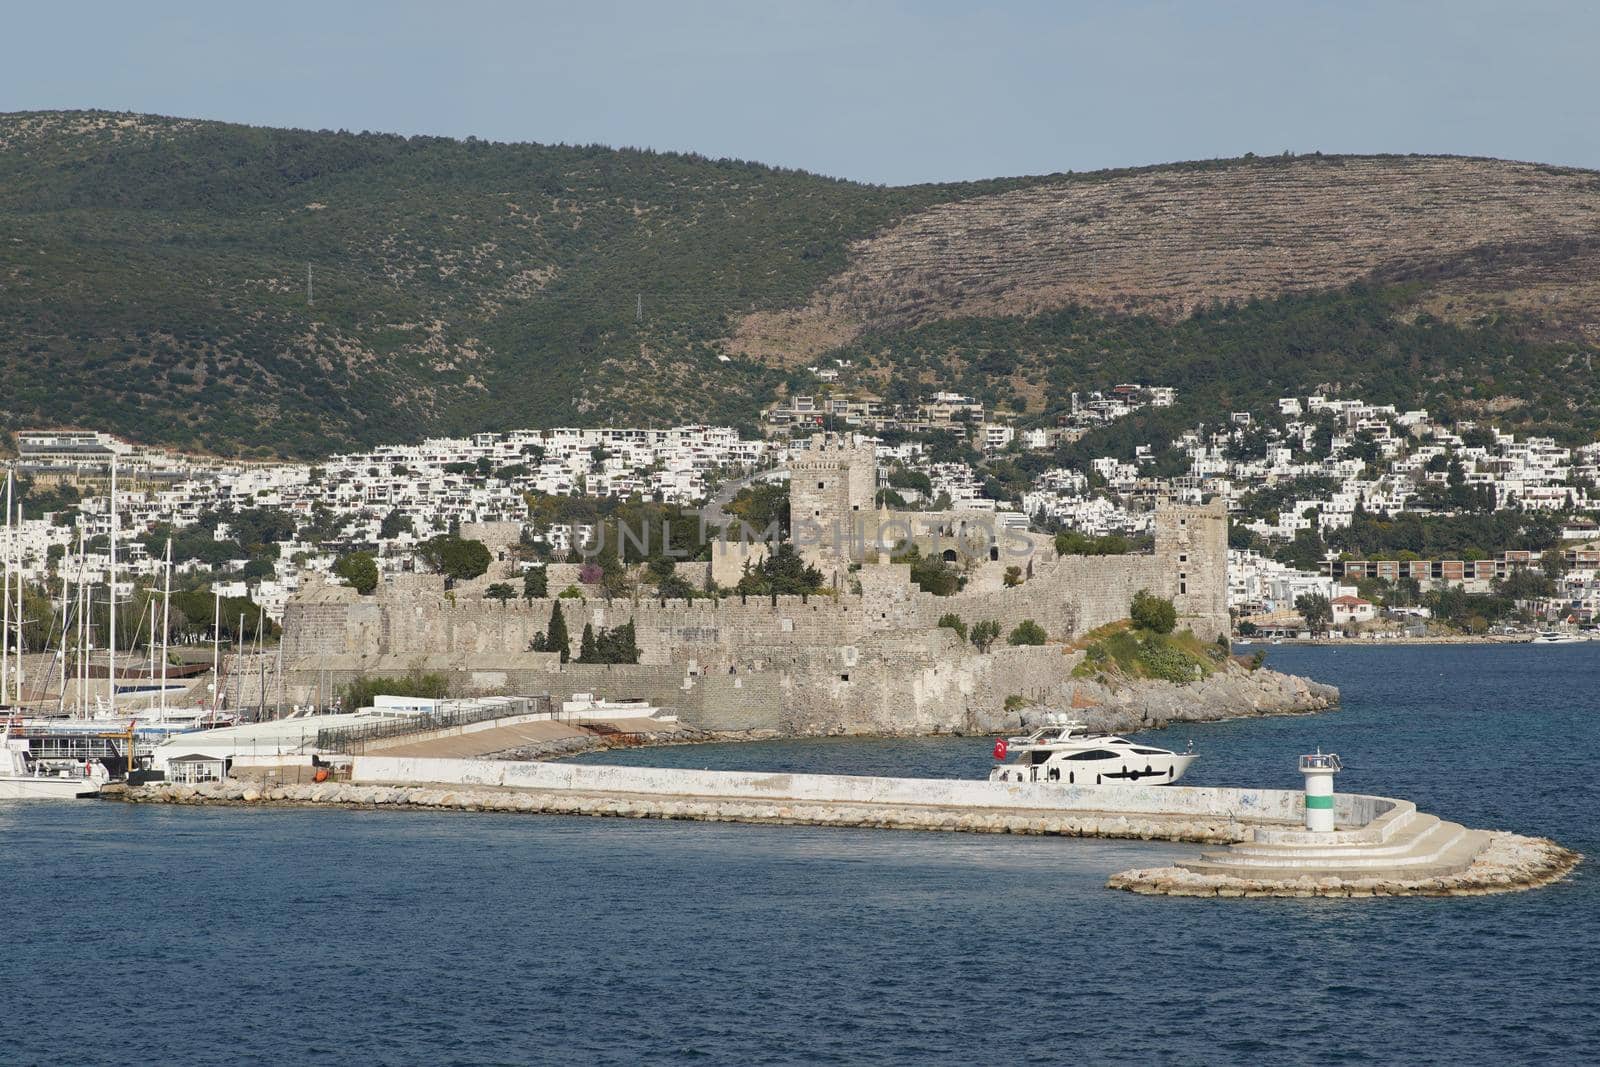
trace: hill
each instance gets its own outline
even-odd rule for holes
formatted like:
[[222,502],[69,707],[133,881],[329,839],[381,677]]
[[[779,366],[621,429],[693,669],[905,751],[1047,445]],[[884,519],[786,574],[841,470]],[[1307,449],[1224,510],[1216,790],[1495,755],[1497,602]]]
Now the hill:
[[432,433],[583,422],[749,421],[775,390],[811,387],[797,365],[830,353],[855,358],[865,385],[899,397],[957,384],[1036,422],[1050,419],[1069,393],[1131,380],[1179,385],[1185,404],[1166,418],[1181,421],[1320,387],[1581,435],[1600,427],[1600,401],[1587,368],[1600,334],[1600,174],[1530,164],[1434,157],[1309,157],[1236,160],[964,184],[882,188],[742,162],[631,150],[259,128],[130,114],[66,112],[0,115],[0,416],[8,426],[73,423],[111,427],[136,439],[223,451],[299,455]]

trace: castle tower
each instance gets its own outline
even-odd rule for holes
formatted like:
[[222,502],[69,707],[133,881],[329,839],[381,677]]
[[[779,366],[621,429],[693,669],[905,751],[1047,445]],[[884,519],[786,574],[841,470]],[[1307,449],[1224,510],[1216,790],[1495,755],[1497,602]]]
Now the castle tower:
[[827,572],[864,558],[864,542],[873,515],[876,492],[876,454],[872,444],[858,444],[847,435],[817,434],[789,461],[790,482],[791,535],[802,555]]
[[1181,619],[1186,617],[1197,633],[1203,636],[1227,632],[1229,621],[1227,609],[1227,510],[1221,497],[1200,505],[1182,505],[1164,501],[1157,506],[1155,518],[1155,555],[1161,562],[1168,592]]

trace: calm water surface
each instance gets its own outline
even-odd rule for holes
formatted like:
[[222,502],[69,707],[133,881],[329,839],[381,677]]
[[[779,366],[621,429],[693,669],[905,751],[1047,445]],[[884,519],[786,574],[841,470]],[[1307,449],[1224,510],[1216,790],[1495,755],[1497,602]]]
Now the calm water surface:
[[[1258,1063],[1595,1061],[1600,899],[1593,863],[1564,884],[1532,893],[1462,900],[1213,901],[1142,898],[1103,889],[1108,873],[1192,855],[1193,847],[1137,843],[477,814],[159,809],[105,804],[0,805],[2,1063],[852,1063],[1085,1062]],[[1397,794],[1467,824],[1550,835],[1591,855],[1600,854],[1588,766],[1600,752],[1600,645],[1413,649],[1273,648],[1271,664],[1341,685],[1346,706],[1332,715],[1213,724],[1150,735],[1171,748],[1192,737],[1203,756],[1185,783],[1297,786],[1294,756],[1319,744],[1345,757],[1340,789]],[[964,776],[986,773],[985,740],[823,741],[606,753],[606,760],[691,766]]]

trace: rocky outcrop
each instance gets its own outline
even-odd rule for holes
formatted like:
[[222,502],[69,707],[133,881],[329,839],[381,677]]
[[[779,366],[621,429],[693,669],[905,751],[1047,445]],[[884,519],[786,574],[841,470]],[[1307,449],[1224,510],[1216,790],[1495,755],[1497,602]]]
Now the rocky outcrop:
[[1094,679],[1074,679],[1061,685],[1060,699],[1009,711],[1002,709],[973,715],[973,732],[1001,732],[1033,728],[1052,714],[1067,714],[1094,729],[1117,733],[1161,728],[1176,723],[1207,722],[1253,716],[1305,714],[1332,709],[1340,701],[1338,688],[1301,677],[1263,669],[1252,670],[1232,664],[1204,679],[1183,685],[1153,680],[1133,680],[1104,675]]

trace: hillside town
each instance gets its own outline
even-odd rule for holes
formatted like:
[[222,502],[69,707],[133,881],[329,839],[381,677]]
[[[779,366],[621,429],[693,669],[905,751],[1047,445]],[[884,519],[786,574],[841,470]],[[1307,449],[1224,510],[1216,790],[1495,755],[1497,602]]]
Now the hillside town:
[[[946,392],[910,409],[870,399],[790,396],[770,409],[759,440],[726,427],[568,428],[475,434],[336,455],[315,463],[252,463],[148,449],[90,429],[19,432],[15,473],[32,501],[5,550],[27,581],[41,584],[53,573],[102,584],[110,570],[107,494],[113,458],[120,478],[121,598],[157,578],[163,563],[153,531],[189,531],[175,573],[228,597],[247,598],[275,620],[303,582],[325,581],[342,554],[368,552],[382,571],[413,570],[421,543],[468,523],[520,522],[526,568],[584,553],[593,524],[550,520],[531,505],[548,499],[640,500],[695,509],[722,489],[746,489],[760,472],[777,471],[819,431],[841,431],[876,449],[879,507],[990,513],[1004,526],[1056,535],[1069,551],[1125,551],[1150,536],[1156,501],[1224,501],[1230,518],[1229,606],[1242,636],[1390,635],[1592,626],[1600,612],[1600,532],[1594,520],[1600,443],[1568,448],[1547,437],[1522,438],[1467,421],[1444,426],[1427,412],[1320,395],[1282,398],[1271,412],[1235,412],[1124,454],[1081,453],[1090,433],[1146,409],[1171,408],[1177,393],[1172,387],[1123,384],[1069,399],[1069,413],[1047,428],[994,414],[969,397]],[[1398,520],[1418,529],[1471,529],[1480,539],[1434,555],[1382,543]],[[238,526],[256,530],[246,552]]]

